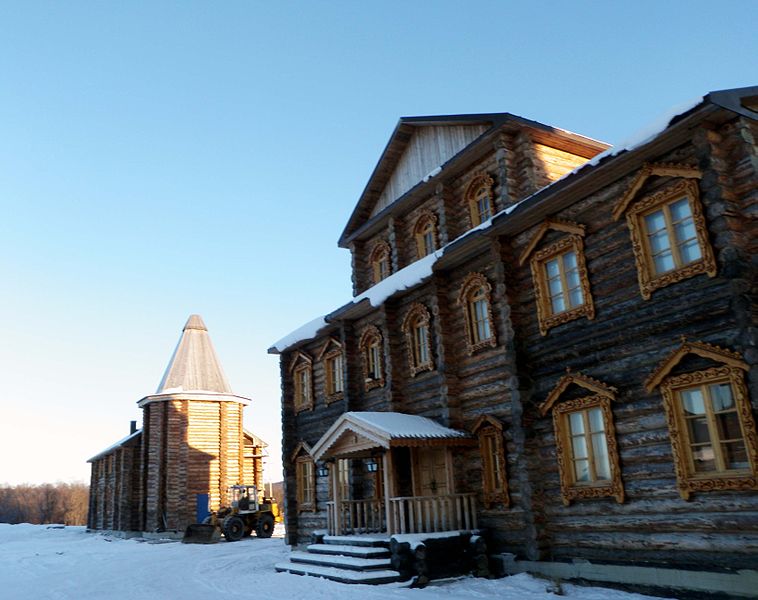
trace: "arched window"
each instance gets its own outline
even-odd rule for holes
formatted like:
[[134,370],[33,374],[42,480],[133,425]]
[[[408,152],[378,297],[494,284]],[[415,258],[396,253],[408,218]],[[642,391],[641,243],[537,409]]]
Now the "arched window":
[[344,356],[342,344],[334,338],[330,337],[323,346],[317,358],[323,362],[324,374],[324,389],[325,399],[327,404],[335,400],[341,399],[344,394]]
[[295,414],[304,410],[313,408],[312,379],[312,359],[306,354],[300,351],[296,351],[291,361],[289,370],[292,375],[293,395],[293,399]]
[[375,245],[370,255],[370,262],[372,270],[372,283],[376,284],[385,279],[391,274],[391,259],[390,261],[391,251],[389,246],[386,242],[382,241]]
[[[703,342],[689,342],[685,340],[659,366],[646,383],[647,392],[660,388],[667,419],[680,495],[686,500],[692,492],[719,490],[742,490],[758,488],[758,435],[744,378],[749,367],[738,354]],[[691,353],[714,364],[698,370],[681,372],[681,361]]]
[[471,222],[471,226],[475,227],[487,220],[494,214],[492,195],[493,180],[488,174],[478,174],[472,181],[467,188],[465,198],[468,205]]
[[382,335],[377,327],[370,325],[364,331],[359,342],[359,347],[362,357],[365,388],[367,390],[384,386],[383,343]]
[[406,337],[406,344],[411,377],[420,372],[433,369],[433,363],[431,347],[430,324],[430,315],[426,307],[419,303],[414,303],[406,315],[403,322],[402,327]]
[[417,220],[414,229],[414,235],[416,246],[417,256],[419,259],[428,255],[437,249],[437,235],[436,228],[437,218],[435,214],[430,211],[425,211]]
[[494,331],[490,298],[491,286],[484,275],[477,273],[471,273],[465,278],[458,300],[464,311],[464,321],[467,333],[468,351],[472,353],[484,347],[497,345]]

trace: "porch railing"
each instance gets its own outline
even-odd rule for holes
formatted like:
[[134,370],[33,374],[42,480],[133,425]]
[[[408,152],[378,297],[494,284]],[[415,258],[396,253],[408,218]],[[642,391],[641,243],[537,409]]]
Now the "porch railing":
[[389,528],[386,519],[385,505],[383,500],[344,500],[339,502],[339,512],[333,501],[327,502],[327,524],[330,535],[387,532],[391,534],[398,533],[428,533],[466,529],[468,530],[477,528],[476,501],[476,493],[466,493],[435,496],[418,496],[389,498]]
[[476,505],[476,493],[471,493],[434,496],[419,496],[390,498],[390,516],[393,525],[391,533],[426,533],[467,529],[473,529],[477,528]]
[[330,534],[343,534],[374,533],[386,531],[385,509],[384,502],[380,500],[343,500],[339,502],[339,512],[333,501],[327,502],[327,524]]

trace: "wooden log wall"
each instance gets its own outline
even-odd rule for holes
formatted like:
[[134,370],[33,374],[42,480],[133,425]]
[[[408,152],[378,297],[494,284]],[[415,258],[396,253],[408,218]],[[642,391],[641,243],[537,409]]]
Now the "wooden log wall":
[[139,439],[129,441],[93,462],[91,468],[89,511],[87,526],[91,529],[129,531],[137,529],[139,507],[134,488],[139,469],[133,466],[139,462]]

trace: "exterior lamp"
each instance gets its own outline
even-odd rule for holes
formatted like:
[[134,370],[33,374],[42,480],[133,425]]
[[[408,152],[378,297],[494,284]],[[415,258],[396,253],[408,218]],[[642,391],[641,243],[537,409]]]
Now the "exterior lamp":
[[318,478],[319,477],[327,477],[329,473],[329,471],[327,467],[324,463],[322,463],[318,466],[317,471]]
[[365,468],[367,472],[373,473],[378,471],[378,464],[375,458],[369,458],[364,461]]

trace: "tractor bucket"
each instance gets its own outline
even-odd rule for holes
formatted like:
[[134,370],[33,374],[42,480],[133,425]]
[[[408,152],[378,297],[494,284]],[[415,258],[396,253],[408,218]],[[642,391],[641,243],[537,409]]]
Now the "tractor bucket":
[[196,524],[191,524],[187,527],[181,543],[209,544],[218,542],[220,538],[220,530],[215,526],[211,524]]

